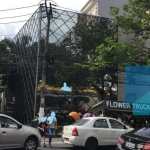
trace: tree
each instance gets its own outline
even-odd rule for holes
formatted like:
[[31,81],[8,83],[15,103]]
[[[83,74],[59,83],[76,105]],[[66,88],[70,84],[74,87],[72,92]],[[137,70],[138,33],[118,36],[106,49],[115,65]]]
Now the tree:
[[[84,69],[86,68],[89,71],[87,79],[89,80],[85,81],[88,83],[90,87],[92,87],[101,95],[102,99],[104,99],[105,93],[105,88],[109,89],[115,86],[116,81],[110,85],[108,83],[108,79],[106,78],[110,78],[110,75],[116,76],[116,70],[114,73],[114,71],[116,68],[109,70],[107,68],[101,67],[98,66],[96,69],[93,63],[97,57],[97,53],[96,50],[97,46],[101,45],[102,44],[106,45],[107,43],[104,39],[110,36],[114,36],[115,35],[117,31],[117,27],[114,25],[112,20],[111,19],[103,18],[98,18],[97,21],[89,21],[84,24],[84,26],[79,24],[79,26],[77,23],[76,32],[77,36],[79,36],[81,40],[79,40],[78,46],[80,49],[79,55],[82,56],[82,61],[80,62],[75,63],[75,65]],[[106,75],[107,73],[107,77]]]
[[[146,40],[150,38],[150,13],[149,11],[150,5],[149,1],[145,0],[137,1],[139,0],[128,0],[128,3],[122,6],[124,12],[121,16],[118,9],[120,8],[112,7],[110,9],[110,13],[115,17],[114,24],[119,27],[119,29],[116,35],[112,37],[108,36],[109,37],[105,38],[105,43],[102,44],[96,48],[96,52],[97,56],[94,60],[90,61],[88,61],[87,65],[91,67],[92,69],[97,70],[102,67],[103,68],[107,69],[107,70],[115,68],[116,68],[117,65],[118,70],[123,71],[125,66],[135,65],[137,66],[142,65],[146,65],[150,64],[149,54],[150,50],[144,46]],[[125,39],[125,35],[127,35],[128,39],[131,35],[133,38],[133,40],[129,40]]]
[[5,78],[6,76],[5,75],[8,71],[8,64],[10,61],[11,54],[9,50],[10,48],[10,39],[5,39],[1,41],[0,42],[0,91],[2,92],[4,89],[4,87],[6,83],[6,78]]
[[122,31],[127,32],[133,33],[140,39],[146,39],[150,38],[150,5],[149,1],[145,0],[137,1],[139,0],[128,0],[128,3],[124,5],[123,6],[122,8],[124,12],[123,15],[120,15],[119,12],[119,8],[115,7],[111,7],[110,9],[110,13],[115,17],[115,24],[121,27]]
[[81,48],[80,54],[83,54],[83,56],[87,57],[88,54],[88,60],[94,59],[96,56],[95,50],[97,46],[99,46],[101,44],[106,44],[105,39],[107,37],[113,36],[117,31],[116,25],[115,27],[111,19],[104,18],[100,18],[98,17],[97,21],[92,21],[94,20],[88,21],[83,25],[77,24],[76,28],[75,28],[77,36],[79,36],[81,40],[80,40],[78,44],[79,48]]

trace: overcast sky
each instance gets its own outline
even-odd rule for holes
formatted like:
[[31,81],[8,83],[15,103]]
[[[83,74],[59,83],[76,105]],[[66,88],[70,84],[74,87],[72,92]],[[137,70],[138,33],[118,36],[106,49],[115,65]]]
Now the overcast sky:
[[[13,18],[8,18],[7,20],[5,17],[19,16],[20,15],[31,14],[35,12],[38,7],[38,6],[33,7],[29,8],[15,10],[9,11],[1,11],[2,10],[14,8],[29,6],[33,5],[37,5],[42,0],[1,0],[0,6],[0,40],[6,36],[13,38],[18,32],[24,24],[25,22],[20,23],[2,24],[3,23],[13,22],[18,21],[28,20],[29,19],[31,15],[21,17]],[[59,6],[75,10],[80,11],[82,7],[86,4],[88,0],[54,0],[57,4]],[[6,19],[2,19],[3,18],[4,18]]]

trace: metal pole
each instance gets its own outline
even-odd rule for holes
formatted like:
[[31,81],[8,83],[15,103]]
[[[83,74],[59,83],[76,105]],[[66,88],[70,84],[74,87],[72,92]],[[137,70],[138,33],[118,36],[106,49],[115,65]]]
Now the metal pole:
[[2,91],[2,95],[1,108],[1,112],[4,113],[5,112],[6,100],[6,90],[5,92],[6,88],[3,93]]
[[38,37],[38,43],[37,58],[36,73],[36,81],[35,85],[36,83],[35,88],[35,93],[34,108],[34,119],[36,115],[36,107],[37,99],[38,85],[38,80],[39,66],[39,61],[40,47],[41,33],[41,27],[42,13],[41,9],[42,9],[41,5],[40,4],[39,11],[39,22]]
[[42,82],[41,97],[40,105],[39,116],[39,123],[42,116],[43,118],[44,114],[45,100],[46,83],[46,66],[47,64],[46,57],[48,50],[49,36],[50,26],[51,12],[51,3],[50,5],[49,12],[47,14],[47,20],[48,18],[47,22],[47,26],[46,37],[45,46],[44,57],[43,62],[42,77]]

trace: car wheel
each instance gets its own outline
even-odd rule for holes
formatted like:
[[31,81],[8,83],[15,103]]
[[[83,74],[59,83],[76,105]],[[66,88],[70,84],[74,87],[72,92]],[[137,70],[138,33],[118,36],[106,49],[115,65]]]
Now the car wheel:
[[98,146],[98,142],[96,138],[90,137],[92,138],[87,139],[86,143],[85,144],[85,148],[88,150],[96,150]]
[[37,140],[36,139],[31,137],[32,138],[28,138],[25,143],[24,148],[24,150],[37,150],[38,144]]

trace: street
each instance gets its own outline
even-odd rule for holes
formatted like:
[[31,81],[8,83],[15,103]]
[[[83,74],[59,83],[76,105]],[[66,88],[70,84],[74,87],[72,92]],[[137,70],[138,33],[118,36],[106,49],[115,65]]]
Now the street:
[[[84,150],[84,148],[73,148],[72,146],[64,144],[65,143],[59,142],[52,142],[52,148],[46,147],[48,148],[45,148],[41,147],[37,149],[39,150],[44,150],[48,149],[59,150],[63,150],[61,149],[66,150]],[[113,147],[100,147],[101,150],[115,150],[115,149],[114,145]]]

